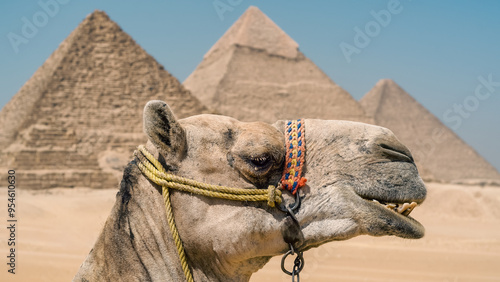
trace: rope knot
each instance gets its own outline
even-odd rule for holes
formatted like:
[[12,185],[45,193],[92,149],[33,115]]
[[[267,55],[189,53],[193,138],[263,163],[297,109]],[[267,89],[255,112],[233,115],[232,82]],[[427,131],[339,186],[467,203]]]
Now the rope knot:
[[275,207],[276,204],[281,204],[282,200],[282,192],[278,188],[273,185],[269,185],[268,188],[268,203],[267,201],[268,206],[273,207]]

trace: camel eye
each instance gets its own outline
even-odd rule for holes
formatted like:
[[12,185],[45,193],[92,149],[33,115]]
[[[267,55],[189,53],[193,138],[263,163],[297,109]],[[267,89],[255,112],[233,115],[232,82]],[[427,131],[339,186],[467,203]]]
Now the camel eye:
[[253,184],[260,189],[264,189],[267,188],[271,177],[275,177],[277,174],[281,175],[281,164],[272,153],[272,151],[266,150],[259,148],[251,148],[246,152],[239,152],[239,154],[235,154],[234,163],[233,167],[239,172],[242,177]]
[[270,165],[271,163],[271,159],[269,155],[265,154],[260,156],[250,158],[250,162],[257,168],[255,169],[261,169],[266,167]]

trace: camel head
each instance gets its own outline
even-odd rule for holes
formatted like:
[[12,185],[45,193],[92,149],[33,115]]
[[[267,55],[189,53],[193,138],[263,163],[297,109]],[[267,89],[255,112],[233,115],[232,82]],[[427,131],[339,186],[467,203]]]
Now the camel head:
[[[297,236],[297,248],[304,250],[335,240],[344,240],[363,234],[375,236],[392,235],[405,238],[421,238],[424,234],[424,227],[408,215],[414,205],[422,203],[426,195],[426,190],[409,150],[386,128],[355,122],[305,119],[305,137],[306,149],[304,175],[307,179],[306,185],[300,189],[301,205],[296,214],[300,227]],[[279,121],[271,125],[259,122],[245,123],[228,117],[215,115],[201,115],[177,120],[165,102],[151,101],[145,107],[144,122],[145,131],[149,138],[147,146],[172,174],[207,183],[242,188],[266,188],[279,182],[284,169],[285,147],[284,133],[285,121]],[[210,269],[233,275],[248,276],[266,263],[270,257],[287,252],[288,246],[283,239],[283,232],[286,228],[286,214],[277,208],[272,208],[263,203],[242,202],[211,198],[172,190],[171,198],[175,217],[192,269]],[[294,202],[294,197],[284,190],[282,206]],[[207,261],[207,255],[214,259]]]

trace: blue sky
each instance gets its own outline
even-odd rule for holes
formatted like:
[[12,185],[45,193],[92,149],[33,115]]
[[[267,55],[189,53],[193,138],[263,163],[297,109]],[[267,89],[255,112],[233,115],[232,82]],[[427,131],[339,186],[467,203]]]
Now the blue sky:
[[[182,82],[196,67],[206,52],[250,5],[257,6],[298,43],[301,51],[313,61],[338,84],[359,100],[380,79],[391,78],[453,130],[500,171],[500,1],[413,1],[409,0],[353,1],[254,1],[238,0],[180,1],[101,1],[41,0],[37,1],[1,1],[0,9],[0,107],[3,107],[77,25],[95,9],[103,10],[169,71]],[[12,34],[22,36],[24,21],[34,22],[34,16],[38,23],[37,31],[24,38],[23,43],[12,44]],[[50,5],[50,14],[43,9],[44,3],[57,3],[57,9]],[[340,45],[349,46],[351,54],[346,56]],[[228,10],[217,12],[216,6],[225,6]],[[365,42],[358,33],[358,29],[364,33]],[[390,20],[382,16],[389,14]],[[378,22],[374,14],[380,17]]]

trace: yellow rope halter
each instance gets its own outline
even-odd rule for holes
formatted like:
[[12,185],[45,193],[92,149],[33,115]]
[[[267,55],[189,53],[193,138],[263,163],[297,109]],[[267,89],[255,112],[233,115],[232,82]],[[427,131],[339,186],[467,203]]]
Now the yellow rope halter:
[[181,177],[167,173],[158,160],[142,145],[133,153],[139,160],[137,165],[144,175],[153,182],[161,186],[166,210],[167,219],[179,256],[186,280],[190,282],[194,281],[188,265],[184,249],[175,224],[170,199],[169,188],[200,195],[231,200],[246,201],[266,201],[270,207],[275,207],[276,204],[280,204],[282,200],[281,195],[281,190],[272,185],[269,186],[267,190],[261,189],[247,189],[213,185]]

